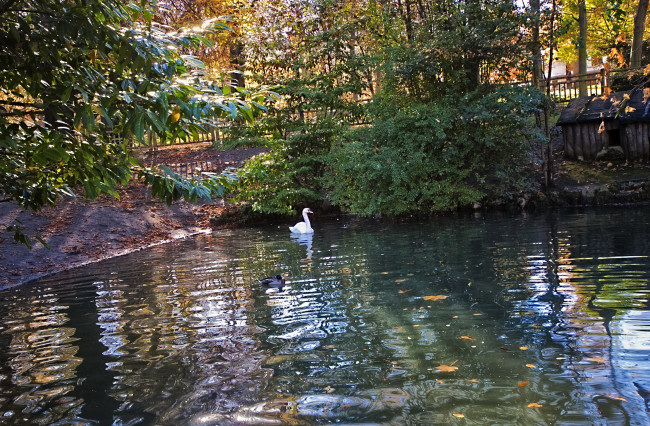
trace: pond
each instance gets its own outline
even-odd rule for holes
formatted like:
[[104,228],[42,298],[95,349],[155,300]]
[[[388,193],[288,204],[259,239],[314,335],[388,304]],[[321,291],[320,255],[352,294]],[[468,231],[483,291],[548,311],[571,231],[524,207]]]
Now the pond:
[[[650,375],[650,206],[529,213],[492,213],[439,218],[425,223],[379,223],[346,217],[316,218],[314,238],[291,238],[286,226],[221,231],[161,246],[58,274],[0,295],[0,424],[300,424],[335,423],[356,424],[649,424]],[[283,288],[262,288],[256,279],[281,273],[287,281]]]

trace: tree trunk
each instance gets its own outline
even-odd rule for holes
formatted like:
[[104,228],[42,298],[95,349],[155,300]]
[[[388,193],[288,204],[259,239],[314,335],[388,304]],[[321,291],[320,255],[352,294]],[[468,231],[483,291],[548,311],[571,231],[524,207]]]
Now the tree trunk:
[[579,96],[587,96],[587,84],[583,76],[587,71],[587,18],[585,0],[579,0],[579,31],[578,48],[579,64],[578,74],[580,75],[579,80]]
[[530,5],[533,18],[535,21],[532,26],[532,44],[531,48],[533,59],[532,79],[534,87],[542,89],[542,65],[540,37],[540,0],[531,0]]
[[633,36],[631,48],[630,65],[631,68],[636,68],[641,66],[643,39],[645,28],[645,21],[647,13],[649,0],[639,0],[638,7],[634,19]]

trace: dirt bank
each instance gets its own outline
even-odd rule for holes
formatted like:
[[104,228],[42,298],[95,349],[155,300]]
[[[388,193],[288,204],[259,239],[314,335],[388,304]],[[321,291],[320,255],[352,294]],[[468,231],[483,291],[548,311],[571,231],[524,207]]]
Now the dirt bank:
[[[119,190],[120,200],[104,196],[96,200],[71,199],[62,201],[55,208],[48,208],[38,212],[26,211],[11,203],[0,203],[0,251],[0,290],[69,268],[130,252],[173,239],[182,238],[196,233],[210,231],[209,219],[224,210],[222,199],[211,203],[194,204],[179,202],[170,207],[151,197],[147,188],[137,184]],[[252,156],[262,152],[263,148],[243,148],[224,151],[218,151],[203,144],[193,147],[162,149],[154,155],[145,152],[140,155],[143,164],[210,163],[215,171],[238,166]],[[12,234],[3,231],[6,227],[13,224],[15,219],[19,219],[26,233],[40,235],[50,247],[49,251],[35,240],[31,250],[24,246],[13,242]]]

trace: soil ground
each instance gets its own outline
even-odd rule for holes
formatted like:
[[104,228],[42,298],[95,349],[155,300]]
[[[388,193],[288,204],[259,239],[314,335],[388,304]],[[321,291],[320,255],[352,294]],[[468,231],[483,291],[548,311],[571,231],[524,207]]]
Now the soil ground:
[[[0,203],[0,290],[17,285],[70,268],[137,250],[171,240],[210,230],[209,218],[219,214],[224,208],[223,200],[216,200],[212,203],[192,204],[178,201],[170,207],[150,195],[150,191],[141,184],[135,183],[119,190],[119,199],[103,196],[96,200],[72,199],[64,200],[55,207],[36,212],[23,210],[13,203]],[[145,165],[202,162],[209,162],[217,172],[229,167],[237,167],[249,158],[262,152],[264,148],[239,148],[221,152],[205,144],[196,145],[170,148],[162,148],[154,155],[148,152],[137,155]],[[38,235],[48,243],[49,249],[42,246],[36,239],[32,238],[33,249],[13,242],[13,234],[3,231],[17,219],[21,222],[21,227],[27,235]]]

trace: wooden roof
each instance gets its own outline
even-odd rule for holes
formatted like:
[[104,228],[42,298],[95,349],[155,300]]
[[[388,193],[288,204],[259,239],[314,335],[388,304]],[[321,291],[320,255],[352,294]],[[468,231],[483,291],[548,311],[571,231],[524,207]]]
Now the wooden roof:
[[[623,123],[628,122],[650,122],[650,101],[644,103],[644,93],[643,89],[636,89],[632,91],[625,91],[613,93],[605,97],[598,97],[588,96],[576,98],[570,101],[568,105],[562,111],[556,125],[560,126],[564,125],[589,122],[618,120]],[[629,99],[625,99],[624,94],[629,94]]]

